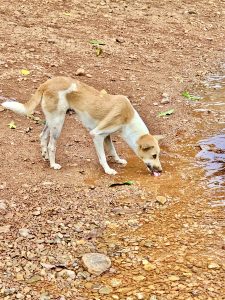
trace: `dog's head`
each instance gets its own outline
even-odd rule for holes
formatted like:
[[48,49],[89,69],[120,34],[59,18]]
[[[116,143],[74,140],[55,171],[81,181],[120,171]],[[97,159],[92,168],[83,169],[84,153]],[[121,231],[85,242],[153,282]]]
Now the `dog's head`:
[[147,134],[140,137],[137,142],[138,147],[137,151],[137,155],[141,158],[148,168],[152,175],[158,176],[162,171],[162,167],[159,159],[160,149],[158,142],[159,140],[163,139],[163,135],[155,135],[155,136],[148,134]]

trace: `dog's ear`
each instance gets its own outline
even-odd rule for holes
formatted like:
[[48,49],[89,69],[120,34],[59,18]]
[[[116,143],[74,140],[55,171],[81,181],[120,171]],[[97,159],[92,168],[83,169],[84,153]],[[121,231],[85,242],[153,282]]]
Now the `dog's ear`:
[[141,144],[140,146],[141,150],[146,151],[147,151],[154,148],[155,147],[148,144]]
[[158,141],[159,141],[165,138],[165,135],[154,135],[154,138]]

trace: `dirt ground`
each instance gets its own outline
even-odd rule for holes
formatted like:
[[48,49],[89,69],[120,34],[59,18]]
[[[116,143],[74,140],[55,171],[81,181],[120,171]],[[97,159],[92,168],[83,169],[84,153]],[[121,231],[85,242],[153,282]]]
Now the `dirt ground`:
[[[25,102],[40,84],[52,76],[61,75],[75,77],[99,89],[104,89],[113,94],[117,93],[127,95],[153,134],[165,134],[162,150],[163,175],[159,178],[150,177],[145,168],[119,138],[115,136],[115,143],[119,153],[129,161],[126,168],[112,164],[119,173],[116,177],[105,176],[98,162],[90,136],[72,114],[68,114],[58,145],[57,158],[63,168],[59,171],[52,170],[40,157],[39,136],[43,125],[34,120],[18,116],[8,111],[0,111],[0,298],[5,299],[59,300],[119,299],[126,300],[203,299],[225,299],[224,283],[225,277],[223,216],[220,210],[210,208],[207,204],[208,191],[199,186],[205,172],[199,169],[189,169],[196,153],[194,143],[210,129],[197,114],[193,114],[191,104],[180,95],[184,91],[198,92],[197,86],[207,75],[220,69],[224,56],[225,2],[221,0],[199,1],[118,1],[103,0],[99,1],[52,1],[0,0],[0,91],[1,99],[12,98]],[[82,265],[81,256],[88,252],[98,252],[107,254],[113,263],[111,269],[100,276],[91,275]],[[93,39],[105,41],[101,54],[97,57],[95,48],[88,42]],[[109,188],[110,183],[134,180],[134,185]],[[158,118],[157,114],[172,108],[176,111],[168,118]],[[170,103],[162,104],[163,93],[169,94]],[[85,76],[75,76],[78,68],[85,69]],[[22,69],[30,70],[30,74],[26,76],[19,74]],[[7,126],[13,120],[17,127],[13,130]],[[34,116],[43,119],[39,108]],[[167,201],[163,204],[157,200],[158,195]],[[64,270],[73,271],[67,274]]]

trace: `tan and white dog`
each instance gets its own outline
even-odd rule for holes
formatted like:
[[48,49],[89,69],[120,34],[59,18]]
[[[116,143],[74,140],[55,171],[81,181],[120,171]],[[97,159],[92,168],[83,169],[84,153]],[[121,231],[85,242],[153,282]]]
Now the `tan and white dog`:
[[137,112],[133,107],[127,97],[120,95],[113,95],[107,94],[104,90],[100,92],[86,84],[68,77],[56,77],[48,80],[39,87],[29,101],[24,104],[14,101],[5,101],[2,106],[15,112],[24,115],[28,115],[32,114],[39,103],[41,102],[42,109],[46,118],[46,124],[40,136],[42,152],[43,157],[50,160],[50,167],[54,169],[59,169],[62,167],[55,162],[56,146],[56,142],[61,132],[67,110],[72,109],[76,112],[84,126],[89,130],[94,142],[99,161],[103,168],[105,173],[114,175],[118,172],[108,166],[104,149],[104,144],[106,145],[111,155],[117,163],[125,165],[127,162],[119,157],[112,142],[110,135],[116,131],[120,131],[123,138],[140,159],[142,159],[152,174],[157,176],[162,170],[159,158],[160,150],[158,143],[162,136],[154,136],[150,134],[148,129],[143,121]]

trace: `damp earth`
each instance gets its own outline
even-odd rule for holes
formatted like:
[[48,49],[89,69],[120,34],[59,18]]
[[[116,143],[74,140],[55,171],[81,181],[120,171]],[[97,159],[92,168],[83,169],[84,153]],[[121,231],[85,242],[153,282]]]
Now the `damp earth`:
[[[96,1],[46,1],[40,2],[20,0],[4,1],[0,2],[0,37],[0,103],[6,99],[14,99],[25,102],[39,85],[47,79],[57,75],[65,75],[77,78],[99,89],[127,95],[153,133],[166,135],[161,144],[161,160],[164,173],[154,178],[117,135],[113,136],[118,153],[129,162],[125,168],[109,162],[119,173],[114,177],[105,175],[98,162],[90,136],[76,119],[74,112],[68,112],[64,128],[58,144],[57,157],[63,168],[59,171],[51,170],[46,162],[41,159],[39,137],[44,121],[39,107],[32,118],[22,117],[0,108],[0,298],[6,300],[16,299],[35,300],[134,300],[138,299],[155,300],[223,300],[225,293],[225,242],[224,238],[225,176],[225,109],[224,46],[224,1]],[[100,272],[95,272],[84,264],[85,253],[100,254],[107,257]],[[182,97],[184,91],[196,96],[199,100]],[[159,113],[173,109],[173,113],[165,117],[158,117]],[[103,41],[103,45],[94,46],[89,42],[94,39]],[[125,182],[129,185],[111,185]]]

